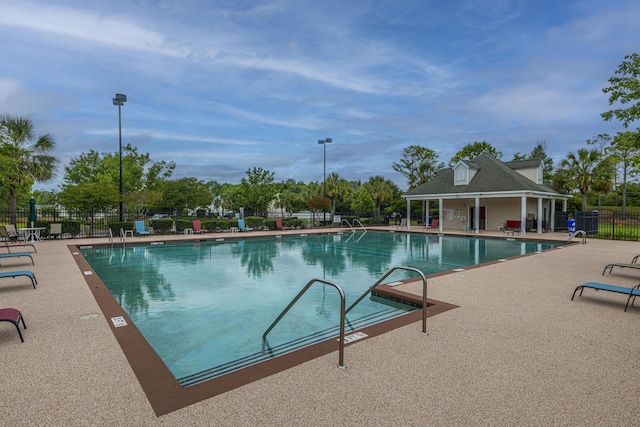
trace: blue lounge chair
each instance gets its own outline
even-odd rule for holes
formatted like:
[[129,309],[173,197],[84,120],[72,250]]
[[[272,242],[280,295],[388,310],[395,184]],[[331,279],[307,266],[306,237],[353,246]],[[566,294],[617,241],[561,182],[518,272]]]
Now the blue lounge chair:
[[244,220],[245,219],[238,219],[238,227],[240,231],[251,231],[254,229],[252,228],[246,227]]
[[33,286],[35,290],[36,288],[37,281],[34,273],[28,270],[18,270],[16,271],[12,271],[0,272],[0,278],[14,278],[18,276],[26,276],[30,278]]
[[26,249],[25,247],[29,246],[33,248],[34,249],[34,253],[38,253],[36,247],[32,244],[28,243],[24,244],[8,244],[6,241],[4,245],[0,244],[0,248],[6,248],[9,254],[10,253],[12,248],[21,247],[17,250],[22,250],[22,251]]
[[34,264],[34,262],[31,254],[30,253],[22,252],[15,252],[17,253],[0,254],[0,259],[4,258],[23,257],[29,257],[32,263],[33,266]]
[[[640,284],[632,288],[630,288],[612,285],[592,282],[587,282],[575,288],[573,295],[571,299],[572,301],[577,291],[580,290],[580,296],[582,296],[583,289],[588,288],[595,289],[596,291],[601,290],[629,295],[624,311],[626,312],[630,301],[632,306],[635,301],[635,297],[640,295]],[[633,301],[630,300],[633,298]]]
[[145,228],[144,221],[135,221],[136,233],[139,235],[150,235],[150,232],[145,230]]
[[613,263],[606,265],[603,271],[602,275],[604,275],[608,268],[610,275],[612,272],[613,267],[626,268],[640,270],[640,264],[634,263]]

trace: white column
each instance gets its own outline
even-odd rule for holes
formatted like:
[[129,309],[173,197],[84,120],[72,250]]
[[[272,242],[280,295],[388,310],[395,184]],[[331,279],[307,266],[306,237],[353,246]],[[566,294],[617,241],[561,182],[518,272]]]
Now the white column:
[[522,236],[526,236],[526,207],[527,197],[522,195],[521,200],[521,212],[520,216],[521,220],[521,224]]
[[538,234],[542,234],[542,224],[543,220],[542,215],[543,205],[543,201],[542,197],[538,197],[537,210],[537,232]]
[[410,230],[410,220],[411,212],[410,207],[411,201],[408,199],[406,200],[407,204],[407,229]]
[[480,197],[476,196],[475,199],[474,219],[475,231],[476,234],[480,233],[479,227],[480,221],[479,222],[480,214]]
[[550,216],[550,229],[551,231],[555,231],[555,205],[556,199],[554,198],[551,199]]
[[443,230],[443,200],[442,198],[438,198],[439,214],[439,231],[442,232]]

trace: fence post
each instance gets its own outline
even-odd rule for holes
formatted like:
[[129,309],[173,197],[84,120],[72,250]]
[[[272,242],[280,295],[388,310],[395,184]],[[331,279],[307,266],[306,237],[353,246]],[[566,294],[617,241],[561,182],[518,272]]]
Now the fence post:
[[612,218],[611,225],[612,231],[611,235],[611,239],[614,240],[615,240],[615,218],[616,212],[614,211],[612,211],[611,220]]

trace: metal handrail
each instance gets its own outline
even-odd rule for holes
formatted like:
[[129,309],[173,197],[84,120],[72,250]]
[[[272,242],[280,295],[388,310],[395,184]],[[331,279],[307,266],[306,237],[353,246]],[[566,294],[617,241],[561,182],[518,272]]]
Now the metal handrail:
[[428,332],[426,330],[426,325],[427,291],[427,281],[426,277],[423,272],[415,268],[403,266],[397,266],[392,268],[380,279],[373,285],[364,293],[346,310],[345,315],[368,295],[373,289],[379,285],[391,274],[396,270],[403,270],[412,271],[419,274],[421,277],[423,282],[422,315],[422,333],[428,336]]
[[583,230],[578,230],[570,234],[569,238],[567,239],[567,243],[568,243],[575,237],[579,235],[582,235],[582,244],[586,244],[587,243],[586,239],[587,235],[585,231]]
[[356,223],[356,222],[365,230],[363,231],[367,231],[367,230],[359,220],[358,218],[355,218],[353,221],[355,227]]
[[267,328],[262,337],[262,352],[264,355],[266,348],[266,336],[310,287],[315,283],[323,283],[332,286],[337,289],[340,295],[341,302],[340,315],[340,326],[339,349],[339,360],[338,367],[342,369],[346,369],[344,362],[344,345],[345,323],[345,296],[341,287],[336,283],[322,279],[315,278],[310,280],[298,294],[281,313],[271,325]]
[[120,239],[122,243],[124,249],[125,246],[126,248],[126,234],[123,228],[121,228],[120,231]]
[[342,219],[342,224],[346,223],[351,230],[351,231],[355,231],[355,229],[352,225],[347,219]]

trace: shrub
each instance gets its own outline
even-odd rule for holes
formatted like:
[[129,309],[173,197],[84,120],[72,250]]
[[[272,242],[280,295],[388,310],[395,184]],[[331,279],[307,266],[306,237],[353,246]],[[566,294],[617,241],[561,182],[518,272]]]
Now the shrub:
[[154,219],[149,221],[151,226],[153,229],[154,233],[167,233],[171,231],[173,226],[173,219],[169,218],[161,218],[159,219]]
[[114,237],[115,236],[120,236],[120,231],[121,229],[126,230],[135,230],[135,222],[129,221],[125,221],[123,222],[116,222],[110,223],[109,222],[108,227],[111,231]]
[[[192,220],[188,219],[177,219],[176,222],[176,232],[179,233],[185,232],[183,231],[188,228],[193,228],[193,224]],[[205,228],[207,227],[202,226]]]
[[50,221],[46,221],[38,220],[34,222],[34,227],[39,227],[44,228],[40,233],[41,238],[48,238],[50,233],[50,223],[62,223],[62,233],[71,235],[72,237],[76,237],[80,234],[81,226],[79,221],[72,220]]

